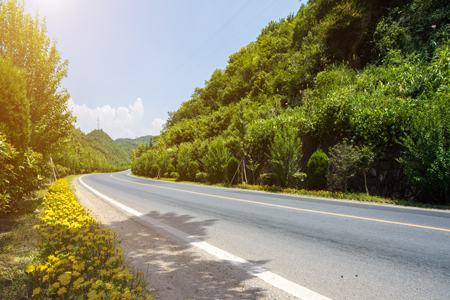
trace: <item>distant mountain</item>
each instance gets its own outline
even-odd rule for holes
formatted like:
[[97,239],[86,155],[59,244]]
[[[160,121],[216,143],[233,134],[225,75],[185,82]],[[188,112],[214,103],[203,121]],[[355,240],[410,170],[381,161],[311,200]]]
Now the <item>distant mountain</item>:
[[130,159],[132,158],[132,148],[137,149],[140,143],[141,144],[148,144],[152,139],[153,141],[153,146],[155,143],[154,139],[156,138],[156,137],[149,135],[145,135],[147,136],[142,136],[135,139],[125,138],[119,138],[115,140],[115,143],[121,148],[125,151]]
[[96,129],[86,135],[106,150],[113,158],[117,162],[124,162],[130,165],[131,161],[131,155],[129,155],[117,144],[112,139],[112,138],[101,129]]
[[80,129],[74,128],[70,128],[69,137],[66,142],[62,145],[61,151],[53,156],[52,159],[57,168],[58,176],[65,176],[69,174],[80,174],[94,172],[107,172],[124,170],[130,167],[131,161],[123,150],[118,147],[107,134],[99,130],[86,135]]

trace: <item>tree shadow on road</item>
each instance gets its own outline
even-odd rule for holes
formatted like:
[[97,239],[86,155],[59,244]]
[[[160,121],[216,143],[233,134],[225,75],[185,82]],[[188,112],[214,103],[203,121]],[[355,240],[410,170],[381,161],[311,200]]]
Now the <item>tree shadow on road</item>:
[[[148,272],[152,287],[155,288],[154,299],[259,299],[267,297],[267,292],[263,285],[255,284],[255,277],[243,270],[198,249],[191,244],[166,232],[162,229],[148,224],[134,217],[118,222],[110,222],[105,225],[118,233],[122,241],[121,246],[127,254],[127,260],[131,267]],[[152,210],[147,216],[164,223],[176,224],[177,229],[193,235],[200,240],[208,235],[208,229],[215,224],[217,220],[208,220],[196,221],[194,217],[187,215],[179,215],[173,212],[164,214]],[[267,263],[267,260],[251,262],[259,266]]]

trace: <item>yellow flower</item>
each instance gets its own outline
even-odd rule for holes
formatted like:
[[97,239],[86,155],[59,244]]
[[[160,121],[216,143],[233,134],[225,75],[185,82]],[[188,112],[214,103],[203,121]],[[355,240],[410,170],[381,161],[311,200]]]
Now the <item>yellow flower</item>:
[[68,274],[64,274],[60,276],[59,275],[59,280],[62,285],[66,285],[69,284],[70,280],[71,280],[71,276]]
[[65,287],[63,287],[59,289],[57,293],[59,294],[57,295],[61,295],[67,291]]
[[30,273],[34,271],[35,269],[36,268],[32,265],[30,265],[26,268],[25,272],[28,273]]
[[109,290],[112,288],[112,284],[108,283],[106,283],[105,286],[106,289]]
[[143,290],[141,286],[138,286],[136,289],[137,292],[142,292],[142,290]]
[[152,296],[150,295],[146,295],[146,300],[152,300]]
[[32,297],[33,297],[41,292],[41,288],[37,287],[39,288],[35,288],[33,291]]
[[92,284],[91,288],[94,289],[96,289],[103,284],[102,280],[97,280],[96,282]]
[[57,288],[61,285],[60,284],[59,282],[56,282],[52,284],[52,287],[56,289]]
[[88,294],[88,299],[91,300],[98,299],[98,296],[96,290],[90,290]]

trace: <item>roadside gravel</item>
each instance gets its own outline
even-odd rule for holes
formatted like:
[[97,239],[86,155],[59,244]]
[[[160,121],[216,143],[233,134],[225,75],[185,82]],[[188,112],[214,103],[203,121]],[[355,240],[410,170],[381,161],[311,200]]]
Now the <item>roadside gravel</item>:
[[147,223],[141,224],[139,220],[123,211],[97,197],[80,184],[76,178],[72,183],[77,197],[82,205],[91,209],[94,216],[101,220],[104,225],[117,232],[122,240],[121,246],[127,255],[126,260],[130,267],[148,273],[153,299],[168,299],[172,300],[199,299],[211,300],[216,299],[299,299],[291,295],[238,268],[223,261],[198,248],[194,247],[182,240],[159,228]]

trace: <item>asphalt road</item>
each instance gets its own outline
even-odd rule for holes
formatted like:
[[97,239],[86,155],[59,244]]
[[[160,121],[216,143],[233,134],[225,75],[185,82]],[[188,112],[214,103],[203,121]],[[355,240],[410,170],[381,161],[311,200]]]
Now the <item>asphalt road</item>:
[[218,188],[151,180],[129,176],[127,172],[83,176],[83,182],[103,194],[131,208],[191,235],[210,244],[262,267],[295,283],[332,299],[450,299],[450,213],[438,211],[301,197],[232,189]]

